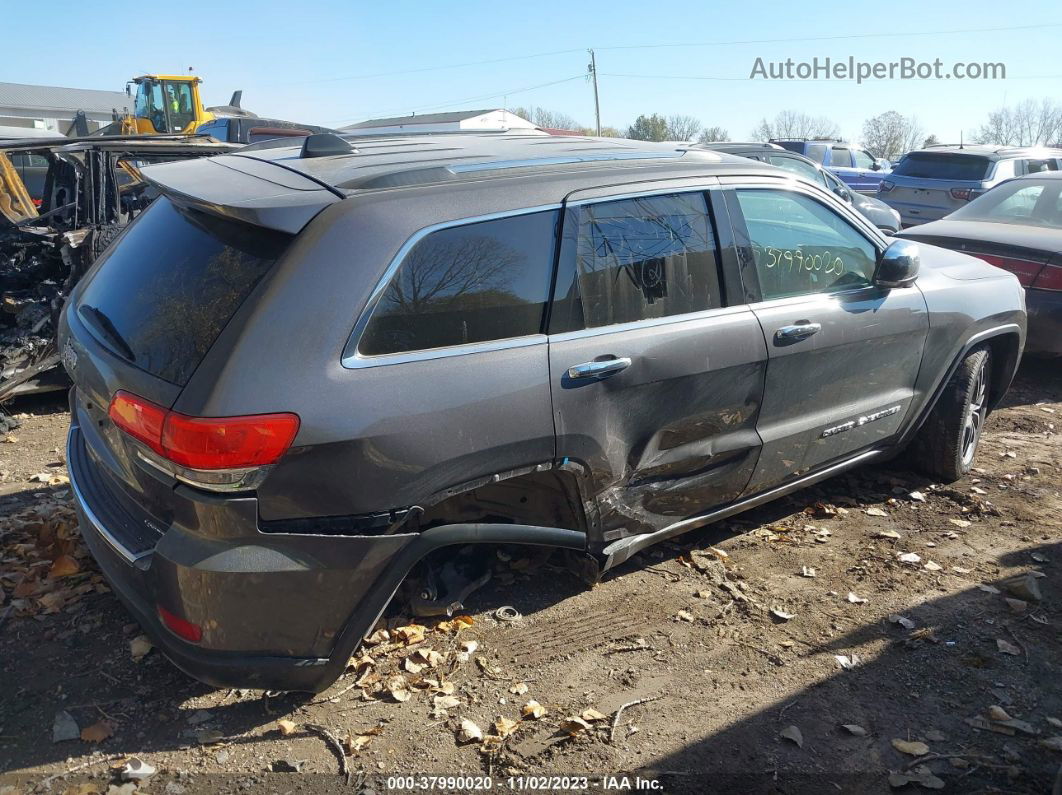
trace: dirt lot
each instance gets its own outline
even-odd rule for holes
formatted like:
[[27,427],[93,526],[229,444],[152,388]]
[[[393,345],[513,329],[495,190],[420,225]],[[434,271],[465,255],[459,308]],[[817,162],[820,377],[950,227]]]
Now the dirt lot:
[[[411,622],[396,616],[387,639],[372,647],[333,688],[315,697],[210,689],[182,675],[155,650],[139,658],[138,630],[95,573],[71,524],[60,456],[67,419],[60,398],[26,403],[16,442],[0,444],[0,615],[9,610],[0,643],[0,792],[105,792],[121,783],[121,766],[133,756],[159,770],[139,788],[150,792],[333,791],[344,785],[336,771],[349,767],[349,791],[428,788],[464,791],[484,782],[390,781],[394,775],[493,775],[495,789],[560,791],[566,784],[600,790],[621,772],[658,784],[657,791],[880,792],[941,788],[954,792],[1051,792],[1062,760],[1062,366],[1027,363],[1003,408],[992,416],[973,476],[945,488],[893,466],[866,469],[646,552],[589,590],[556,559],[529,558],[520,550],[500,550],[493,580],[469,604],[470,624],[395,630]],[[74,719],[73,739],[53,742],[57,716]],[[488,738],[463,742],[457,735],[467,718]],[[510,622],[495,617],[501,606],[513,606],[522,617]],[[543,715],[519,718],[531,699],[541,705]],[[569,782],[507,777],[573,775]]]

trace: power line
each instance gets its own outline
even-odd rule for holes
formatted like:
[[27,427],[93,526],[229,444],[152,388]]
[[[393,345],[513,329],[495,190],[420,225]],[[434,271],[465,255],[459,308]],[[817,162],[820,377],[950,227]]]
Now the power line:
[[[599,50],[617,50],[733,46],[778,43],[832,41],[856,39],[924,36],[1013,31],[1062,27],[1062,22],[1042,24],[931,31],[915,31],[847,34],[811,37],[799,36],[769,39],[723,40],[702,42],[612,45],[593,48]],[[370,79],[487,65],[584,52],[585,48],[573,48],[498,58],[365,74],[324,78],[287,84],[292,85]]]
[[[757,82],[749,77],[731,77],[687,75],[660,75],[617,73],[599,73],[601,77],[608,77],[642,79],[693,80],[704,81],[730,81]],[[824,83],[834,83],[855,82],[857,78],[775,78],[759,81],[763,83],[796,82],[801,83],[819,82]],[[1015,80],[1062,79],[1062,75],[1008,76],[999,80]],[[910,78],[896,77],[892,78],[863,78],[862,83],[896,81],[910,81]],[[945,77],[930,77],[928,78],[918,78],[918,82],[952,80]],[[974,83],[979,82],[979,78],[969,78],[965,79],[955,79],[955,83]]]
[[649,44],[632,45],[618,45],[599,47],[594,49],[603,50],[649,49],[741,45],[828,41],[856,39],[924,36],[1013,31],[1062,27],[1062,22],[1042,24],[999,27],[930,31],[912,31],[850,34],[810,37],[801,36],[770,39],[722,40],[703,42]]

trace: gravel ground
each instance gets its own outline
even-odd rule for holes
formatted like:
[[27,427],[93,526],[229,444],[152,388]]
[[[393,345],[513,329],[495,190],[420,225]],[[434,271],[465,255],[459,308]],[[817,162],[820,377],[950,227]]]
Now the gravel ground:
[[[131,757],[159,771],[138,787],[148,792],[336,791],[346,768],[350,791],[472,790],[489,776],[498,790],[634,789],[636,775],[668,792],[889,792],[941,787],[954,792],[1051,792],[1062,763],[1062,376],[1058,362],[1027,362],[1003,407],[991,416],[974,474],[943,487],[894,464],[864,469],[643,553],[589,589],[556,558],[527,557],[520,549],[498,549],[493,581],[472,597],[466,621],[421,628],[397,611],[341,680],[319,696],[213,690],[186,677],[138,640],[139,631],[96,573],[72,524],[61,453],[67,418],[60,397],[26,402],[17,440],[0,445],[0,614],[11,607],[0,636],[0,795],[43,790],[82,793],[116,791]],[[452,781],[392,779],[419,775],[481,777]],[[515,622],[496,617],[502,605],[520,612]],[[54,743],[57,717],[72,737]]]

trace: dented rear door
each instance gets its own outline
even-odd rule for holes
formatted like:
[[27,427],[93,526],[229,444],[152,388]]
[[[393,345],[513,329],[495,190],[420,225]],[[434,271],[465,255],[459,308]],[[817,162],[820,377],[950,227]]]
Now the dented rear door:
[[588,513],[597,520],[601,542],[655,530],[736,498],[748,484],[758,457],[760,442],[755,426],[762,393],[766,353],[760,325],[746,305],[727,305],[721,263],[720,225],[729,236],[728,224],[715,224],[703,187],[616,198],[572,196],[567,204],[550,331],[550,378],[559,457],[584,472],[588,495]]

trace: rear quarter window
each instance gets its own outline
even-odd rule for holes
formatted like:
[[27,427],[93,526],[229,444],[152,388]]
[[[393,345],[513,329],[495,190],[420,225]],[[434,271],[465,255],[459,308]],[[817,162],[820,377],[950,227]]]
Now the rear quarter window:
[[543,211],[450,227],[431,233],[415,244],[403,260],[372,312],[358,345],[360,355],[373,356],[428,350],[540,334],[551,282],[558,211]]
[[979,181],[986,178],[991,162],[988,158],[978,156],[952,153],[913,153],[905,156],[892,171],[894,175],[920,178],[959,181]]
[[183,387],[229,321],[290,242],[291,236],[190,210],[179,210],[164,196],[155,201],[129,228],[123,237],[99,265],[80,297],[78,309],[100,341],[141,369]]

